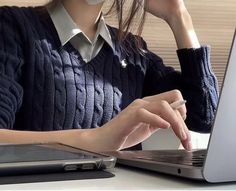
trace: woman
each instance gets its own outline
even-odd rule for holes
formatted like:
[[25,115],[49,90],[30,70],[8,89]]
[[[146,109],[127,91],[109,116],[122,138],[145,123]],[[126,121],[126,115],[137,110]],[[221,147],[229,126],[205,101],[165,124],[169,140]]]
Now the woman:
[[[48,5],[43,7],[29,8],[5,7],[0,8],[0,123],[1,129],[0,138],[1,142],[8,143],[58,142],[94,151],[117,150],[128,148],[142,142],[159,129],[172,128],[176,135],[180,140],[185,149],[191,150],[191,139],[188,129],[200,132],[209,132],[213,119],[218,97],[217,82],[210,65],[209,58],[209,48],[200,46],[192,24],[192,20],[182,0],[148,0],[133,1],[128,20],[123,18],[123,6],[126,0],[115,0],[113,6],[117,12],[118,17],[119,29],[114,28],[105,24],[101,12],[104,1],[100,0],[54,0]],[[161,58],[149,51],[143,39],[128,32],[134,15],[141,11],[143,15],[140,25],[138,35],[141,31],[146,11],[159,18],[164,19],[168,24],[173,32],[179,50],[177,51],[181,66],[181,73],[163,65]],[[185,104],[176,109],[171,108],[171,103],[183,99],[187,100],[188,116]]]

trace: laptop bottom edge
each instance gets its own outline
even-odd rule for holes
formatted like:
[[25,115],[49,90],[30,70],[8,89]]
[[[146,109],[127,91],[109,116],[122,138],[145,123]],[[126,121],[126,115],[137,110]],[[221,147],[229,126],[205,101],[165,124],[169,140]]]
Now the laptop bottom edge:
[[203,171],[203,167],[196,167],[184,165],[173,164],[158,162],[150,162],[138,160],[130,160],[126,159],[118,158],[117,163],[123,165],[127,166],[136,167],[142,169],[153,171],[160,173],[168,174],[170,175],[174,175],[179,177],[183,177],[189,179],[204,181],[206,179],[204,179],[202,171]]

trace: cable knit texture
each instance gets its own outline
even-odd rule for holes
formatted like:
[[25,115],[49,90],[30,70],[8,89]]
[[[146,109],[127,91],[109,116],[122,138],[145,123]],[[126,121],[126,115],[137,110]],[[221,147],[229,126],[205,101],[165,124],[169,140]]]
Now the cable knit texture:
[[[147,52],[144,56],[134,51],[134,36],[130,33],[125,44],[127,52],[117,41],[117,29],[109,26],[115,50],[105,43],[98,55],[88,63],[84,62],[78,51],[69,43],[62,47],[55,28],[45,8],[41,7],[32,8],[0,7],[0,127],[10,129],[40,131],[62,130],[75,128],[93,128],[101,126],[110,120],[135,99],[173,89],[181,90],[187,102],[188,113],[187,124],[191,130],[203,132],[209,132],[213,120],[218,98],[217,81],[211,69],[208,46],[197,49],[183,49],[177,51],[181,65],[182,73],[164,65],[161,58],[149,51],[143,40],[143,47]],[[127,66],[123,67],[125,59]]]

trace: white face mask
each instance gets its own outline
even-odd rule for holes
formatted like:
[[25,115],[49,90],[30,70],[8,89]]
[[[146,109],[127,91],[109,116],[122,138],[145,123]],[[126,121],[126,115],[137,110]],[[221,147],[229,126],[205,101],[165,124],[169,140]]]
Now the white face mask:
[[86,0],[86,2],[90,5],[96,5],[106,0]]

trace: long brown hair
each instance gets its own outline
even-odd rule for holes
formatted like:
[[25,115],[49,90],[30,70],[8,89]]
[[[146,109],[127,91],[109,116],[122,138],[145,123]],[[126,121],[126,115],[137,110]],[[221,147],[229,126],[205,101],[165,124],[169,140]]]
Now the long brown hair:
[[[118,24],[118,37],[117,37],[119,42],[124,45],[127,36],[131,30],[132,25],[135,24],[136,30],[137,28],[136,35],[134,36],[135,40],[135,47],[134,47],[138,52],[143,53],[143,50],[141,42],[141,36],[143,29],[145,21],[146,15],[146,11],[145,13],[144,7],[146,3],[146,0],[113,0],[113,2],[108,10],[105,14],[105,16],[106,16],[114,14],[117,16]],[[55,6],[60,0],[53,0],[47,5],[51,6]],[[130,3],[130,7],[128,8],[127,15],[125,15],[125,11],[124,11],[126,3]]]
[[[127,36],[130,31],[132,26],[135,24],[137,28],[136,35],[135,37],[134,35],[135,41],[135,47],[134,47],[138,52],[143,53],[141,42],[141,35],[143,30],[144,22],[145,24],[146,12],[145,13],[144,8],[146,1],[144,0],[132,0],[132,2],[127,12],[128,13],[125,17],[124,14],[125,4],[130,2],[131,0],[113,0],[113,3],[111,7],[106,14],[107,15],[113,12],[117,15],[119,32],[118,33],[118,41],[122,44],[124,43]],[[126,47],[125,45],[124,48]]]

